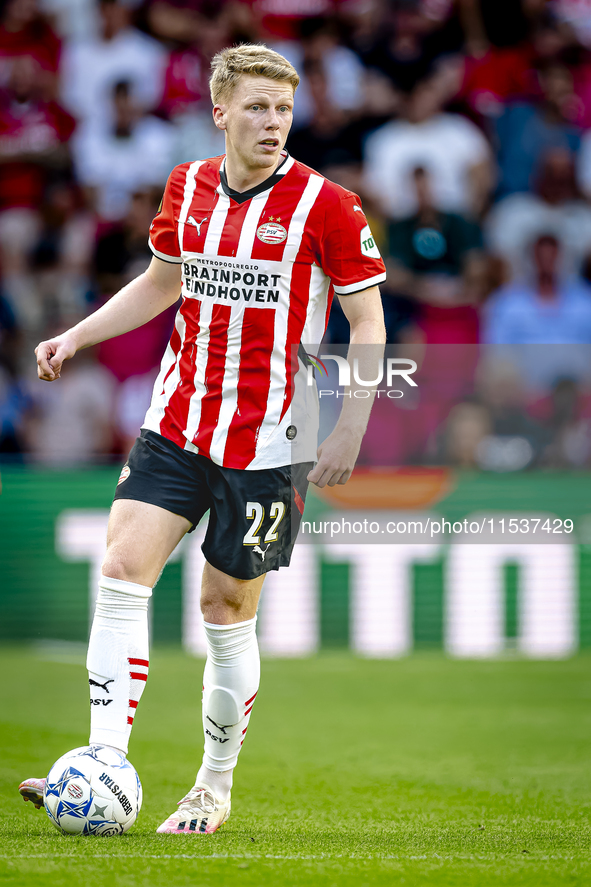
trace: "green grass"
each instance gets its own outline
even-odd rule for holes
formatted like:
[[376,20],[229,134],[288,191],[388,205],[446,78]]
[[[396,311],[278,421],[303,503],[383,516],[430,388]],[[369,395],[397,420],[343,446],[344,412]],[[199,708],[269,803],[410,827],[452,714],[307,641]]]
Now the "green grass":
[[236,776],[231,820],[218,834],[209,837],[159,836],[153,831],[191,785],[200,760],[201,736],[199,706],[202,664],[177,652],[154,651],[149,681],[136,720],[129,754],[144,784],[144,806],[136,827],[122,838],[65,838],[55,831],[44,813],[24,805],[15,790],[21,778],[45,774],[60,753],[87,742],[88,698],[84,666],[44,660],[30,649],[0,649],[0,885],[171,887],[179,885],[230,887],[409,885],[483,885],[588,885],[591,881],[591,764],[591,657],[581,657],[565,662],[456,662],[428,653],[393,662],[357,660],[341,653],[304,661],[265,661],[261,689]]

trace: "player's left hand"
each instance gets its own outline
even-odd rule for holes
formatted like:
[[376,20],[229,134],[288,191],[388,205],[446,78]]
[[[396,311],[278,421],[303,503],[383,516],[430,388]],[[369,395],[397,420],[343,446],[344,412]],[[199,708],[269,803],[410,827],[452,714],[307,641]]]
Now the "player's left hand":
[[310,471],[307,477],[308,481],[321,488],[327,485],[345,484],[351,475],[360,449],[362,436],[342,429],[335,429],[318,448],[318,461],[314,468]]

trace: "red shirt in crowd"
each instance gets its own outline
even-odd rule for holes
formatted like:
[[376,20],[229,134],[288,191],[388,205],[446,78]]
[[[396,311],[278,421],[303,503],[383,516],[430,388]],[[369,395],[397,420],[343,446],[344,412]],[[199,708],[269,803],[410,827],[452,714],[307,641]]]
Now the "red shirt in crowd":
[[55,102],[31,101],[23,103],[14,102],[8,94],[0,95],[0,158],[7,158],[6,162],[0,163],[0,209],[15,207],[38,207],[42,200],[46,177],[44,160],[47,153],[70,139],[76,125],[74,118]]
[[59,38],[50,26],[42,20],[38,19],[26,25],[20,31],[8,31],[4,26],[0,24],[0,82],[7,82],[7,76],[3,76],[4,69],[8,69],[9,60],[20,56],[30,56],[38,62],[42,70],[55,74],[58,70],[61,51],[61,42]]

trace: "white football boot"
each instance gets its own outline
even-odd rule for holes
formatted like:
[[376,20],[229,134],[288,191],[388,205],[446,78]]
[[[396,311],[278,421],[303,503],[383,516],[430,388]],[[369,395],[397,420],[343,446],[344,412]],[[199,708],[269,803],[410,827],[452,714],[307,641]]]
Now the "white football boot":
[[214,794],[211,788],[204,784],[197,784],[178,804],[178,809],[164,822],[157,828],[157,833],[166,834],[212,834],[224,824],[230,816],[231,806],[231,799],[229,794],[226,801],[220,801]]
[[44,790],[46,782],[46,778],[29,778],[21,783],[18,790],[25,802],[31,801],[37,809],[44,807]]

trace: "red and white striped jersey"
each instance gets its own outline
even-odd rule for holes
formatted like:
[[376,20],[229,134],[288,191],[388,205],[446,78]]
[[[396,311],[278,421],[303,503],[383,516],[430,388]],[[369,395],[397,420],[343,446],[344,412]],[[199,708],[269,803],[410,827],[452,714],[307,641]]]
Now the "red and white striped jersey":
[[[171,172],[161,207],[151,226],[150,247],[157,258],[181,265],[182,301],[143,426],[164,436],[185,449],[201,454],[228,468],[260,469],[292,464],[292,402],[298,368],[292,357],[295,346],[319,343],[325,331],[333,293],[346,296],[385,281],[385,269],[357,197],[287,155],[273,176],[245,195],[229,191],[222,157],[182,164]],[[309,459],[316,459],[315,441]]]

